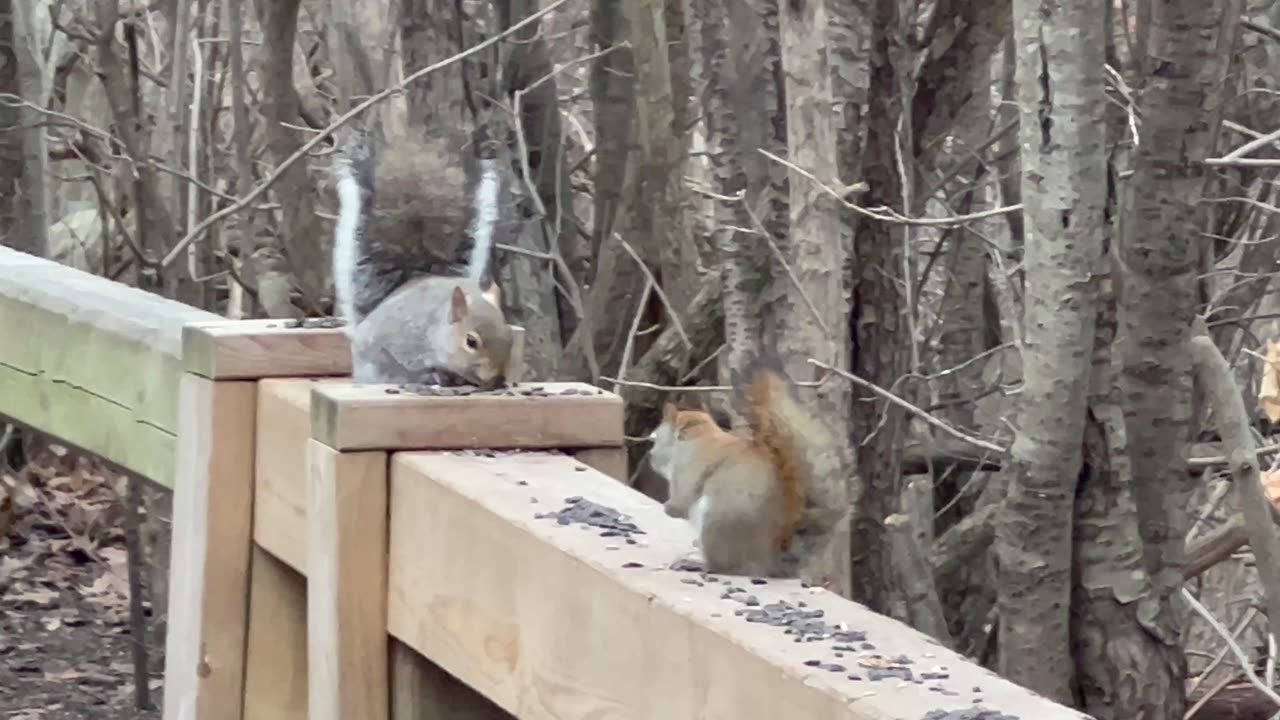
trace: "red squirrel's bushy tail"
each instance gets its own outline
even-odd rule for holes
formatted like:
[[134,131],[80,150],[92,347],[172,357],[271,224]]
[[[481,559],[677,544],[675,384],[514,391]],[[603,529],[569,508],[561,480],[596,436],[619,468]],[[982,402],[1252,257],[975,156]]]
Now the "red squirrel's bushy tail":
[[740,385],[743,408],[754,442],[768,453],[777,469],[783,492],[784,506],[784,527],[779,546],[785,551],[805,508],[807,500],[811,499],[825,510],[843,510],[838,507],[828,508],[824,505],[843,503],[843,493],[832,492],[844,485],[840,453],[831,432],[799,404],[787,379],[774,366],[761,364],[752,369],[745,387]]

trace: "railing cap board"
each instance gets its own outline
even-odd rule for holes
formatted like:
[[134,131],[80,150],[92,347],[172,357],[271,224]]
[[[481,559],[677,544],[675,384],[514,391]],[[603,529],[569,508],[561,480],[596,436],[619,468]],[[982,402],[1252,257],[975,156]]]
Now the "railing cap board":
[[[666,568],[692,552],[693,533],[688,523],[666,516],[659,504],[566,457],[543,453],[514,453],[488,457],[466,453],[404,452],[392,455],[389,498],[388,631],[394,636],[518,717],[616,716],[636,719],[729,718],[736,720],[922,720],[930,710],[958,711],[978,704],[1029,720],[1076,720],[1086,717],[1013,684],[941,647],[925,635],[824,590],[802,588],[798,581],[771,579],[761,586],[744,577],[712,576]],[[830,638],[800,642],[785,627],[750,621],[743,615],[781,601],[822,616],[807,621],[865,634],[865,640]],[[570,496],[579,496],[619,512],[645,532],[628,545],[624,536],[600,537],[603,529],[536,516],[561,511]],[[893,667],[909,669],[912,679],[871,679]],[[931,680],[921,674],[946,673]],[[744,604],[749,594],[759,605]],[[743,590],[726,597],[731,586]]]
[[217,320],[220,316],[82,271],[7,248],[0,248],[0,413],[165,486],[172,486],[177,418],[177,388],[181,372],[181,333],[186,323]]
[[423,395],[391,386],[332,383],[313,387],[311,403],[312,438],[340,451],[420,449],[549,448],[617,447],[623,444],[623,401],[618,395],[584,383],[573,382],[519,383],[508,394],[476,393],[468,395]]
[[[350,341],[343,326],[328,326],[332,318],[302,320],[284,319],[223,320],[190,324],[182,329],[182,354],[186,371],[211,379],[219,380],[338,376],[351,375]],[[516,359],[511,365],[507,374],[517,381],[523,368],[523,327],[511,326],[515,339],[512,352]]]
[[284,319],[249,319],[190,324],[183,329],[183,358],[186,371],[208,378],[221,380],[349,375],[351,371],[350,346],[343,327],[320,327],[315,322]]

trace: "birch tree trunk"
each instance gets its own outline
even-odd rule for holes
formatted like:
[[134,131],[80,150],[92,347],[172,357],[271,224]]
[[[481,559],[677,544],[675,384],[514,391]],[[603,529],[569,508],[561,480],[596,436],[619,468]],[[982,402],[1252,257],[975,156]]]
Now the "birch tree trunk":
[[1106,27],[1102,0],[1013,0],[1016,47],[1026,251],[1026,288],[1023,389],[1010,460],[1008,493],[996,527],[996,548],[999,565],[999,671],[1003,676],[1059,702],[1072,703],[1070,629],[1072,517],[1086,416],[1096,315],[1096,279],[1105,230],[1105,84],[1102,64]]

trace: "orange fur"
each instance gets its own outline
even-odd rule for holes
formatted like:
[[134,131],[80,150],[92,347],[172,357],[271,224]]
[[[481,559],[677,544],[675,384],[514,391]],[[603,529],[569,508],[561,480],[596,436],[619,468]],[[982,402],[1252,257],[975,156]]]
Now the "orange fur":
[[806,426],[807,420],[798,416],[799,412],[783,377],[769,368],[755,371],[750,382],[740,390],[749,424],[749,434],[742,436],[728,432],[719,427],[710,414],[702,410],[676,410],[672,404],[665,409],[664,422],[671,424],[682,441],[691,442],[698,446],[696,453],[703,468],[715,468],[730,460],[736,463],[759,467],[777,487],[781,498],[781,522],[775,537],[775,547],[782,552],[788,550],[805,507],[810,466],[806,456],[806,448],[797,446],[795,429]]
[[787,551],[804,508],[806,496],[806,470],[803,449],[795,446],[790,435],[780,424],[783,420],[776,409],[780,393],[788,393],[784,378],[772,370],[759,370],[745,389],[744,396],[746,414],[752,433],[753,450],[767,454],[776,470],[783,497],[783,525],[778,542],[779,550]]

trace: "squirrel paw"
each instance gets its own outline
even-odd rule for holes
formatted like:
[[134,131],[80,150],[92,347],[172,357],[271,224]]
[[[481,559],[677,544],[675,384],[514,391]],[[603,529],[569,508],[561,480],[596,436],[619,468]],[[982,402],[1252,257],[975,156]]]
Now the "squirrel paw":
[[704,572],[704,565],[700,553],[691,553],[677,559],[668,566],[667,568],[675,571],[696,572]]

